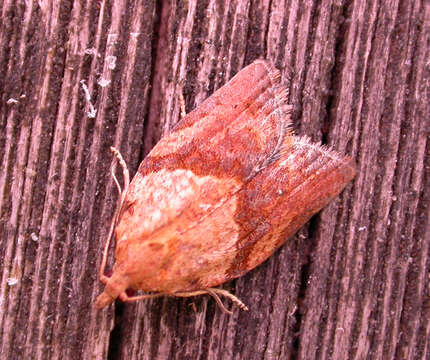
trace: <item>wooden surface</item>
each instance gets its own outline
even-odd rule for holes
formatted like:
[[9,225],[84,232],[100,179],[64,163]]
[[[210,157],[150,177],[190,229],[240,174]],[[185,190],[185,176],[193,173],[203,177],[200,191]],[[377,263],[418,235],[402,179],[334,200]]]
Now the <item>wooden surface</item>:
[[[0,3],[0,289],[0,359],[430,359],[430,138],[430,4],[427,0],[395,1],[268,1],[192,1],[31,1],[5,0]],[[284,83],[289,83],[295,130],[357,159],[358,175],[345,191],[262,266],[225,286],[250,306],[249,313],[235,309],[232,316],[225,315],[208,296],[186,299],[161,299],[133,304],[118,304],[98,313],[91,305],[101,289],[97,274],[103,246],[117,198],[109,170],[112,162],[109,145],[120,148],[132,172],[158,139],[169,130],[179,118],[179,94],[184,93],[188,112],[255,58],[268,58],[282,71]],[[90,118],[91,109],[81,82],[86,84],[97,116]]]

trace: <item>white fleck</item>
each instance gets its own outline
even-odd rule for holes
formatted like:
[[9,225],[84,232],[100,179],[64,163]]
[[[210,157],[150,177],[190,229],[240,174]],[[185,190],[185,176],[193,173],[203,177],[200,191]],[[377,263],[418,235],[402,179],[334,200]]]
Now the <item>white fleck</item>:
[[37,242],[39,239],[37,235],[33,232],[30,236],[33,241]]
[[102,87],[105,87],[111,83],[111,80],[103,78],[100,78],[98,81],[98,85]]
[[358,230],[359,231],[361,232],[362,231],[366,230],[367,227],[365,226],[361,226],[363,227],[359,227]]
[[110,55],[105,58],[105,60],[109,69],[112,70],[114,70],[116,68],[116,64],[117,58],[118,57]]
[[87,114],[89,118],[95,118],[97,111],[91,101],[91,96],[89,92],[89,90],[86,84],[85,85],[85,80],[81,80],[80,82],[83,90],[85,94],[85,97],[88,103],[90,109]]
[[97,54],[97,50],[93,47],[94,48],[88,48],[84,50],[84,53],[90,55],[95,55]]
[[283,195],[283,191],[280,189],[277,191],[278,195]]
[[6,103],[9,105],[11,104],[15,104],[19,102],[19,101],[13,98],[9,98],[11,99],[8,99]]
[[281,167],[287,166],[292,169],[298,168],[300,167],[300,163],[299,162],[295,160],[296,156],[296,154],[294,152],[290,154],[278,165]]
[[167,188],[168,188],[174,185],[171,179],[166,177],[165,179],[161,179],[163,182],[163,186]]
[[199,207],[204,210],[206,211],[211,208],[211,205],[209,204],[200,204]]
[[151,221],[156,222],[157,222],[161,219],[162,215],[162,213],[159,209],[156,209],[151,213],[150,218],[151,216]]
[[134,38],[136,39],[137,37],[140,33],[138,32],[131,32],[130,35]]
[[118,34],[114,33],[110,33],[112,34],[108,34],[107,41],[108,45],[111,45],[115,43],[116,41],[117,43]]
[[18,245],[22,244],[24,240],[24,239],[20,234],[17,239],[17,241]]
[[14,277],[10,277],[12,278],[7,278],[7,280],[6,280],[8,285],[10,286],[14,286],[15,285],[18,283],[18,279]]

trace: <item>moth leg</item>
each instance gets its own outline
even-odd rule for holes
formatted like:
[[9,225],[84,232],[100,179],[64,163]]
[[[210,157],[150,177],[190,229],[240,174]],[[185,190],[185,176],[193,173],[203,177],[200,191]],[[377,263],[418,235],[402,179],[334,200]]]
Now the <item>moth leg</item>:
[[217,288],[207,288],[209,294],[210,293],[212,292],[216,294],[221,295],[228,298],[234,303],[242,309],[242,310],[247,311],[249,310],[247,306],[238,298],[237,297],[226,290]]
[[220,299],[218,295],[220,295],[228,298],[243,310],[247,311],[248,309],[246,305],[242,301],[232,294],[225,290],[216,288],[208,288],[196,291],[179,293],[175,293],[174,295],[180,297],[188,297],[200,295],[204,294],[208,294],[212,296],[219,306],[224,313],[232,314],[232,312],[226,309],[224,305]]
[[121,187],[117,178],[116,179],[114,163],[111,168],[111,173],[119,193],[119,196],[116,209],[113,217],[111,223],[110,228],[105,244],[102,261],[100,268],[99,276],[101,281],[106,284],[108,280],[108,277],[104,275],[106,266],[109,247],[120,212],[125,199],[125,196],[129,186],[130,180],[129,172],[126,164],[122,156],[116,148],[112,147],[110,149],[121,166],[123,171],[123,183],[124,188]]
[[223,312],[228,314],[231,315],[233,314],[233,312],[226,309],[224,305],[219,297],[216,293],[209,290],[208,289],[208,294],[212,296],[216,302]]
[[181,120],[186,116],[185,101],[183,93],[181,92],[179,96],[180,112],[180,116]]
[[124,292],[119,295],[119,299],[123,301],[124,302],[132,302],[141,300],[157,298],[160,297],[168,295],[164,293],[159,293],[140,295],[130,297]]

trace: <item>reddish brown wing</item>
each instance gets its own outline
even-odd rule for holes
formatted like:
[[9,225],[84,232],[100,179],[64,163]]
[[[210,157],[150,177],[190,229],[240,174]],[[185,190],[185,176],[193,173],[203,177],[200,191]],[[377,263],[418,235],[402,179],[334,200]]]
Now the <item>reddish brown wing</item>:
[[226,272],[226,280],[240,276],[258,265],[266,259],[280,246],[312,217],[340,193],[347,183],[351,181],[355,174],[355,164],[350,158],[341,156],[335,152],[311,142],[305,137],[294,137],[291,142],[283,148],[280,159],[263,170],[241,189],[239,193],[240,205],[234,219],[240,225],[241,233],[237,242],[236,255]]
[[279,85],[280,79],[279,71],[263,60],[258,60],[245,68],[232,78],[228,84],[217,91],[196,109],[179,122],[173,131],[161,140],[154,148],[140,166],[139,171],[143,176],[151,172],[163,169],[173,170],[179,168],[191,170],[197,175],[212,175],[220,178],[235,177],[243,182],[251,176],[256,167],[272,155],[290,122],[288,114],[287,95],[287,90]]

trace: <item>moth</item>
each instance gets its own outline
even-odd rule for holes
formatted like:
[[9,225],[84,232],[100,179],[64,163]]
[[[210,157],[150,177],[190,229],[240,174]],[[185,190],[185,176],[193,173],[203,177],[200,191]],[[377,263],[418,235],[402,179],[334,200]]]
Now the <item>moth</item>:
[[[287,104],[288,90],[280,84],[280,72],[267,61],[257,60],[239,72],[224,86],[218,90],[196,109],[180,120],[170,133],[162,138],[143,161],[131,183],[125,162],[117,150],[112,148],[123,170],[123,189],[113,173],[120,195],[104,251],[100,272],[100,279],[106,287],[96,300],[96,308],[103,308],[118,298],[125,302],[164,296],[185,297],[208,294],[214,298],[224,311],[229,312],[221,302],[220,296],[226,296],[243,309],[248,309],[237,297],[223,289],[217,288],[222,283],[241,276],[263,262],[317,212],[338,195],[355,174],[355,166],[352,159],[311,141],[308,137],[294,135],[291,125],[291,106]],[[108,250],[114,233],[116,237],[115,262],[111,277],[105,275]],[[146,294],[129,297],[126,292],[130,288],[142,291]]]

